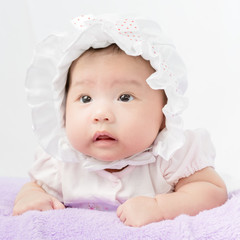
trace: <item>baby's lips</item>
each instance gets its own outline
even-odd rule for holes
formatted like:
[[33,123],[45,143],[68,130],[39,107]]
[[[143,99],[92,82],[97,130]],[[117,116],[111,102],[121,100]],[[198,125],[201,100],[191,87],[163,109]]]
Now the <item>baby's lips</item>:
[[94,134],[93,139],[94,143],[95,141],[104,140],[108,140],[117,141],[117,139],[113,136],[107,132],[105,131],[98,131]]

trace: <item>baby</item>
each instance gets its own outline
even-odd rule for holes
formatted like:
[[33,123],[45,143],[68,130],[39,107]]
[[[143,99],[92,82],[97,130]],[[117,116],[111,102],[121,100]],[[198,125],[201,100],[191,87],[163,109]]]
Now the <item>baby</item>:
[[110,211],[116,210],[119,218],[126,226],[140,226],[167,219],[172,219],[181,214],[197,215],[200,211],[220,206],[228,199],[225,185],[213,167],[215,152],[208,134],[203,130],[183,130],[180,114],[186,108],[186,101],[183,95],[186,88],[185,68],[174,47],[164,35],[157,24],[148,20],[137,18],[128,18],[109,15],[95,17],[88,15],[73,19],[75,29],[64,34],[51,36],[38,46],[33,62],[28,72],[26,85],[33,118],[34,130],[41,146],[36,155],[36,161],[30,172],[32,181],[24,185],[16,198],[12,215],[18,215],[30,210],[41,210],[62,209],[66,207],[77,207]]

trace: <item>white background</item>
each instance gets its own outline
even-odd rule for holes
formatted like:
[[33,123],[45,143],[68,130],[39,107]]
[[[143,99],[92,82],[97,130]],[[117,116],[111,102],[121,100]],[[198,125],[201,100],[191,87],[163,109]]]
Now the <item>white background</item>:
[[219,171],[234,176],[238,176],[240,171],[240,142],[239,138],[240,132],[240,6],[239,0],[160,0],[75,0],[10,0],[6,1],[0,0],[0,125],[0,176],[27,176],[27,170],[32,163],[36,142],[32,132],[30,114],[26,101],[24,86],[26,70],[30,62],[35,44],[53,31],[61,30],[69,20],[83,13],[101,14],[110,12],[131,13],[146,16],[158,21],[164,30],[173,40],[188,69],[189,87],[187,93],[189,100],[189,108],[184,114],[185,128],[196,128],[203,127],[209,130],[217,152],[216,166]]

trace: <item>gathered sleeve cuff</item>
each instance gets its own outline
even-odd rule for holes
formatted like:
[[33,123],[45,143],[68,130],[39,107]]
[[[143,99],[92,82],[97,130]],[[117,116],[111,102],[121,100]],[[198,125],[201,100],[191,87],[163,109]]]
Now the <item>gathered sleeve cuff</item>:
[[42,149],[39,147],[35,155],[35,161],[33,165],[29,171],[29,175],[32,181],[36,182],[36,183],[44,189],[47,193],[56,198],[60,201],[63,202],[62,188],[61,180],[60,171],[59,161],[55,159],[49,155]]
[[175,152],[172,158],[168,161],[161,160],[161,170],[166,181],[173,187],[176,185],[179,179],[187,177],[198,171],[207,167],[214,167],[215,153],[215,149],[213,145],[209,135],[207,131],[202,129],[198,129],[190,132],[190,130],[185,131],[185,142],[182,148]]

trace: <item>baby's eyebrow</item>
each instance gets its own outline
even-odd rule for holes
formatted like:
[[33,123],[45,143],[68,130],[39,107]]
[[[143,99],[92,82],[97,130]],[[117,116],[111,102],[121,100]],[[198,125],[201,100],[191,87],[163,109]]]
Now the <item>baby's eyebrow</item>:
[[134,79],[119,79],[115,80],[112,84],[113,85],[120,85],[124,84],[128,85],[141,86],[141,85],[140,81],[138,81]]
[[89,85],[93,85],[94,83],[95,82],[89,79],[84,79],[80,80],[74,81],[73,86],[75,87],[76,86]]
[[[115,79],[111,82],[111,86],[120,85],[129,85],[138,86],[138,87],[142,85],[139,80],[133,79]],[[73,83],[74,88],[76,86],[82,86],[87,85],[94,86],[96,83],[96,81],[91,79],[80,79],[82,80],[78,80]]]

